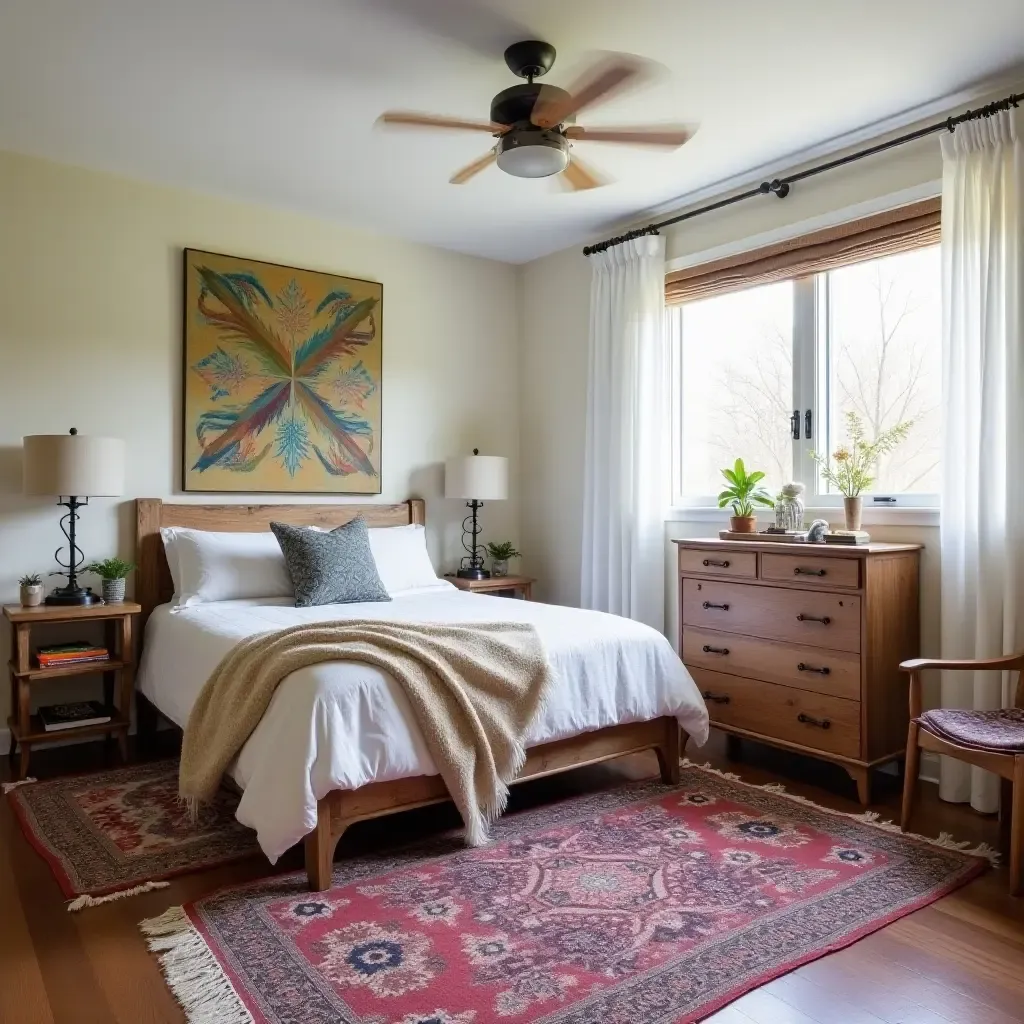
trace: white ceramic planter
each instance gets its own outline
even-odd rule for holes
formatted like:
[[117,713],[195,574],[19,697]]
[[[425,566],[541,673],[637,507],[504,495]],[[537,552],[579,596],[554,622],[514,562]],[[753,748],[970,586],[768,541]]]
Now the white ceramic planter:
[[21,605],[26,608],[39,606],[43,602],[44,596],[44,588],[42,584],[34,585],[22,585],[20,588],[20,597]]

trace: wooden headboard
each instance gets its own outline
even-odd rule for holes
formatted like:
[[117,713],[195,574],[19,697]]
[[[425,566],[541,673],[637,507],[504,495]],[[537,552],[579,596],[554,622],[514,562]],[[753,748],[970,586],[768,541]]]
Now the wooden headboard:
[[142,607],[141,626],[156,606],[170,600],[173,595],[173,586],[160,533],[161,527],[170,526],[221,532],[269,532],[271,521],[300,525],[314,525],[333,528],[348,522],[361,515],[370,527],[388,527],[425,523],[425,501],[415,498],[398,504],[277,504],[255,505],[229,504],[213,505],[164,503],[161,499],[136,499],[137,541],[136,600]]

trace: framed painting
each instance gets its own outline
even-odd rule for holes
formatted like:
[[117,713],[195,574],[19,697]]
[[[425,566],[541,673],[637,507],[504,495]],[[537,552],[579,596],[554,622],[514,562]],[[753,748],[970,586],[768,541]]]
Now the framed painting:
[[376,494],[381,492],[381,454],[382,284],[195,250],[184,250],[185,278],[183,414],[183,488],[187,491],[226,492],[296,492]]

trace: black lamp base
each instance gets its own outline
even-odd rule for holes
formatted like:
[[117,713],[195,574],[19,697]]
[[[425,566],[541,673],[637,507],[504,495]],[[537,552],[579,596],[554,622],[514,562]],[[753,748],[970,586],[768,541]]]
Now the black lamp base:
[[53,590],[45,599],[44,604],[54,606],[82,606],[102,603],[102,599],[93,593],[90,588],[68,587],[60,587]]
[[488,570],[476,567],[468,567],[464,568],[460,568],[455,575],[459,578],[475,580],[481,580],[490,578],[491,574]]

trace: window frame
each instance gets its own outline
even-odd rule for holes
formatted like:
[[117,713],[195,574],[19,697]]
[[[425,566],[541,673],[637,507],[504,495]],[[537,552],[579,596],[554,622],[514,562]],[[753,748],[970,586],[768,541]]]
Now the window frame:
[[[837,511],[843,507],[842,495],[825,493],[819,468],[809,454],[818,447],[825,451],[831,447],[828,436],[829,346],[827,272],[793,278],[793,400],[802,417],[807,409],[812,414],[812,436],[805,438],[802,422],[799,440],[793,440],[793,477],[807,483],[806,503],[808,510]],[[665,332],[670,349],[672,373],[672,487],[674,519],[697,510],[717,515],[699,517],[716,519],[728,515],[727,509],[718,509],[716,495],[687,495],[682,493],[683,397],[682,361],[683,356],[683,304],[665,306]],[[910,523],[922,518],[929,523],[935,522],[941,499],[937,493],[872,491],[863,493],[865,522],[892,521]]]

